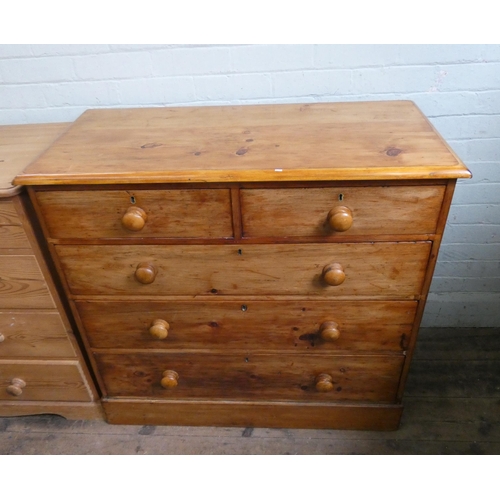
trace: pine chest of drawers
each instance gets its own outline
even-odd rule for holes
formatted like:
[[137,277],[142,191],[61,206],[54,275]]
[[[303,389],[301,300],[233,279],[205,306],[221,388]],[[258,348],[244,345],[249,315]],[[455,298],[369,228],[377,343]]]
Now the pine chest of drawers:
[[69,124],[0,126],[0,385],[0,416],[13,416],[44,413],[54,413],[73,419],[102,418],[102,412],[93,382],[54,283],[41,243],[28,198],[24,190],[11,184],[13,178],[42,152],[62,133],[68,128]]
[[103,393],[103,406],[110,423],[373,429],[395,429],[399,425],[405,382],[456,179],[471,175],[411,102],[391,102],[219,107],[91,110],[83,114],[62,137],[15,181],[29,186],[30,194]]

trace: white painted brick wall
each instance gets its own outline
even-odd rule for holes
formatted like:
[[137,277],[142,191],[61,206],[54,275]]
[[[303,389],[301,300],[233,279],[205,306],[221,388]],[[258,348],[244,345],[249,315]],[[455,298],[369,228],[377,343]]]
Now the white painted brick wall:
[[500,45],[122,45],[0,45],[0,124],[34,123],[75,120],[85,109],[99,107],[233,104],[408,99],[415,101],[474,174],[473,179],[458,183],[423,323],[427,326],[500,326]]

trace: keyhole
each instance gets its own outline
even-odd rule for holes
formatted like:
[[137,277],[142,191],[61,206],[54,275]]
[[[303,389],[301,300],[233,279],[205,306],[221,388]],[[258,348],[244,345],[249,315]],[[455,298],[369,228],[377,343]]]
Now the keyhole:
[[238,254],[241,255],[242,255],[242,249],[238,249]]
[[136,202],[135,196],[131,196],[130,199],[131,204],[135,204]]
[[241,311],[246,312],[247,310],[247,305],[242,305],[241,307]]
[[341,192],[338,197],[339,201],[343,201],[344,197],[344,196]]

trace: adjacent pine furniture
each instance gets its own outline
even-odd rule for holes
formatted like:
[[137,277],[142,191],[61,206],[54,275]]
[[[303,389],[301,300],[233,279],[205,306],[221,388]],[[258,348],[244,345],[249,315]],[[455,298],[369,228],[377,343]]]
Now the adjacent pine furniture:
[[396,429],[400,420],[405,383],[456,180],[471,175],[412,102],[389,102],[92,110],[84,113],[52,147],[15,180],[27,186],[101,389],[107,419],[111,423],[379,429]]
[[102,412],[94,385],[55,287],[38,240],[36,230],[31,221],[31,208],[29,200],[21,188],[12,186],[12,179],[68,128],[69,124],[0,126],[0,384],[0,416],[8,416],[44,413],[54,413],[70,418],[102,418]]

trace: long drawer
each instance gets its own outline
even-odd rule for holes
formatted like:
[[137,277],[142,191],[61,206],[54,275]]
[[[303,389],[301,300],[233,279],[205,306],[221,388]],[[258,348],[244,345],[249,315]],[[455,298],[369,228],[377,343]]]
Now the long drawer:
[[104,245],[57,245],[56,249],[71,292],[75,295],[97,294],[112,295],[188,295],[302,295],[332,297],[337,296],[359,296],[413,298],[420,294],[431,246],[428,242],[411,243],[371,243],[351,244],[345,243],[298,245],[293,244],[261,245],[126,245],[122,246]]
[[194,238],[228,238],[233,236],[230,192],[226,189],[166,189],[160,190],[128,189],[126,190],[48,191],[38,191],[36,196],[50,236],[54,238],[141,238],[145,237]]
[[78,300],[76,305],[91,347],[98,349],[170,349],[204,350],[216,348],[265,350],[334,352],[348,350],[371,351],[404,351],[409,342],[417,304],[413,301],[289,301],[244,300],[218,301],[126,302],[88,301]]
[[359,187],[347,186],[312,188],[242,189],[241,194],[243,233],[245,237],[286,237],[329,236],[337,234],[353,235],[385,235],[430,234],[435,232],[445,189],[445,185],[401,186],[367,186]]
[[96,358],[108,397],[131,397],[187,399],[205,398],[230,400],[325,401],[355,400],[362,401],[395,402],[404,356],[361,356],[291,355],[281,356],[233,352],[229,354],[150,353],[146,354],[97,354]]

